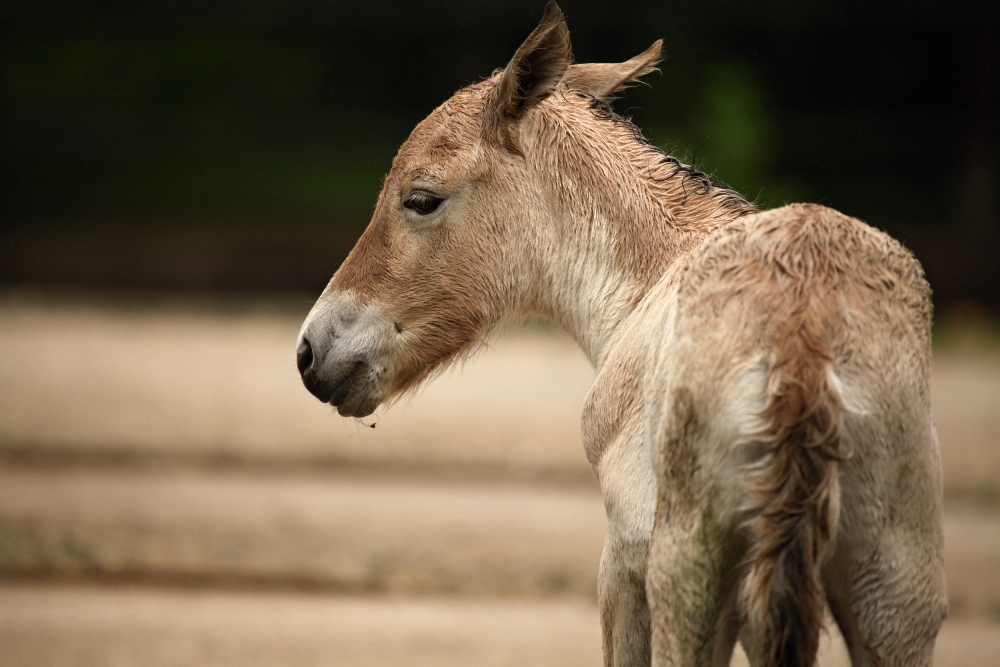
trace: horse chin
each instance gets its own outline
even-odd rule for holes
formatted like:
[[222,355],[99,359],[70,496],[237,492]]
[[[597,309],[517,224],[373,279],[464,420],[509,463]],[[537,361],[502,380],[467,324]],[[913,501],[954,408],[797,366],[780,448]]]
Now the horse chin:
[[381,395],[371,377],[366,375],[355,380],[343,391],[336,392],[330,399],[330,404],[337,408],[338,413],[344,417],[365,417],[373,413],[381,402]]
[[369,416],[375,411],[379,404],[379,400],[371,396],[360,396],[352,393],[344,402],[336,406],[338,412],[341,416],[359,418]]

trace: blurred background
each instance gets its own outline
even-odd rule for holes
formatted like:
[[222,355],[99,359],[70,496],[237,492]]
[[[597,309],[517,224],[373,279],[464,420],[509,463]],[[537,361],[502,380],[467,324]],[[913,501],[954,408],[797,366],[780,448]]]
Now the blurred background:
[[[537,21],[541,0],[417,3],[382,0],[363,2],[279,1],[63,2],[6,2],[0,15],[0,142],[0,277],[5,283],[170,289],[315,292],[325,282],[365,225],[391,158],[414,125],[458,88],[501,68]],[[673,150],[767,207],[797,200],[822,202],[890,231],[913,249],[927,267],[940,307],[963,303],[994,309],[999,305],[1000,68],[996,3],[814,1],[614,3],[578,0],[565,5],[578,60],[598,62],[626,60],[660,36],[665,39],[663,70],[616,103],[619,112],[633,116],[654,143]]]
[[[302,389],[293,362],[295,337],[303,316],[365,226],[394,153],[416,123],[457,89],[504,65],[541,16],[542,0],[459,2],[218,0],[127,2],[0,2],[0,665],[598,665],[601,648],[594,589],[604,523],[602,502],[579,443],[578,417],[593,372],[568,339],[540,322],[509,332],[469,363],[405,402],[360,422],[341,419]],[[1000,5],[990,2],[610,2],[563,0],[578,61],[621,61],[665,38],[663,70],[615,102],[656,144],[732,185],[764,208],[792,201],[822,202],[888,231],[912,249],[924,264],[936,298],[934,404],[945,468],[949,586],[953,613],[939,641],[939,665],[1000,665],[1000,117]],[[845,664],[836,633],[824,644],[823,665]]]

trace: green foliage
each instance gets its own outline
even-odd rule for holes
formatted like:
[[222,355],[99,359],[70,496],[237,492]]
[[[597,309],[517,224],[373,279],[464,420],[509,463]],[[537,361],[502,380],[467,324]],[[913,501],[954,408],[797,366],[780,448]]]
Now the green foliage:
[[730,61],[716,68],[706,79],[703,91],[700,111],[693,123],[702,142],[698,148],[698,157],[702,167],[717,178],[732,186],[763,208],[769,208],[803,198],[803,188],[797,184],[777,178],[773,173],[774,141],[773,115],[769,109],[764,91],[753,73],[744,63]]
[[714,70],[706,82],[702,112],[697,120],[700,133],[704,138],[703,159],[709,170],[739,189],[749,193],[760,181],[771,157],[768,148],[771,131],[764,107],[763,96],[752,74],[747,68],[735,63],[728,63]]

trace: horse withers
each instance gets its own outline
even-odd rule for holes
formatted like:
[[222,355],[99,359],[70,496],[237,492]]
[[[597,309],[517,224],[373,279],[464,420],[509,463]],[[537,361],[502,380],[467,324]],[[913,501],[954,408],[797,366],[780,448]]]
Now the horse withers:
[[530,314],[548,317],[571,335],[594,365],[597,377],[583,407],[583,443],[603,491],[609,526],[597,584],[606,665],[728,665],[737,638],[755,667],[813,665],[826,607],[841,629],[854,665],[927,666],[946,607],[943,565],[942,498],[938,448],[929,405],[930,297],[919,263],[899,243],[863,223],[822,206],[798,204],[761,212],[734,191],[648,144],[633,125],[612,112],[607,99],[655,68],[661,43],[622,64],[571,64],[570,37],[561,12],[551,1],[540,23],[503,70],[456,93],[415,128],[393,161],[370,224],[311,311],[298,338],[298,363],[306,388],[346,416],[365,416],[471,350],[501,324]]

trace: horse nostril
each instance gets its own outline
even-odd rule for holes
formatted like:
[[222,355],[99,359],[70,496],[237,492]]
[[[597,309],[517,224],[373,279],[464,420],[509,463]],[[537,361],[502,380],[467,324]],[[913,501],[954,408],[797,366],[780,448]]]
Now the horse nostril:
[[297,364],[300,374],[305,372],[311,365],[313,360],[313,353],[311,345],[307,339],[303,338],[297,349]]

